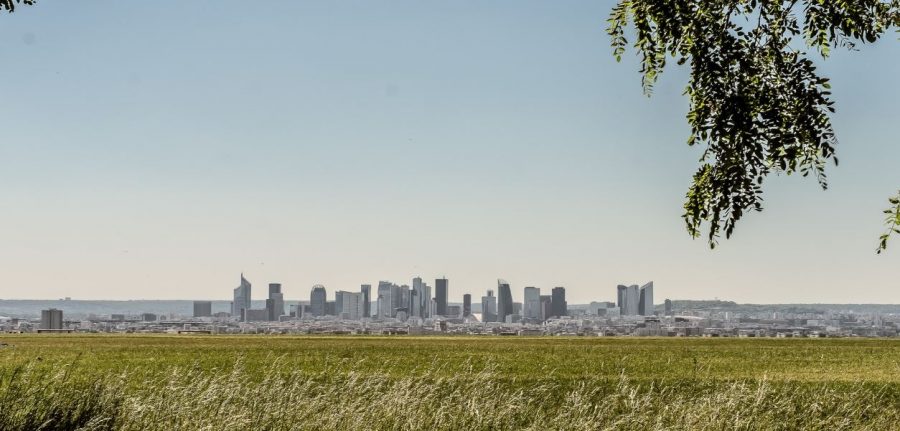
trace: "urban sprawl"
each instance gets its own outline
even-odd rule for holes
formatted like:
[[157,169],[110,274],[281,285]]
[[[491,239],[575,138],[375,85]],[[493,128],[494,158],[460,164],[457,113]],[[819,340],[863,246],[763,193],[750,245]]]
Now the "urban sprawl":
[[653,281],[642,285],[617,285],[614,302],[592,302],[586,305],[568,306],[565,287],[553,287],[547,296],[538,287],[524,287],[521,303],[514,300],[510,283],[498,279],[496,289],[489,289],[473,309],[472,294],[463,294],[461,303],[449,303],[450,286],[448,278],[436,278],[432,287],[417,276],[410,287],[383,280],[375,286],[363,283],[358,291],[336,291],[330,301],[325,286],[312,286],[309,300],[286,305],[281,283],[269,283],[265,308],[252,308],[252,284],[241,274],[239,286],[233,290],[233,298],[227,311],[213,311],[213,301],[193,301],[193,315],[142,313],[79,316],[75,319],[64,319],[65,307],[44,309],[39,318],[0,318],[0,332],[70,333],[79,332],[214,334],[350,334],[411,335],[442,334],[514,336],[529,335],[620,336],[784,337],[897,337],[900,315],[848,310],[793,309],[777,312],[748,308],[731,308],[724,310],[713,301],[710,306],[678,305],[682,303],[704,301],[672,301],[667,299],[661,304],[655,304]]

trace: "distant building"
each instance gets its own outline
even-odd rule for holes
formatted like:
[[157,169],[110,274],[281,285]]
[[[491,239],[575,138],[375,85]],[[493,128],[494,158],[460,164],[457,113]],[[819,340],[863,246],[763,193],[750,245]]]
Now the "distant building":
[[464,294],[463,297],[463,309],[462,313],[463,317],[467,317],[471,315],[471,294]]
[[541,305],[541,300],[540,289],[535,287],[525,287],[523,296],[524,300],[523,304],[524,306],[522,317],[527,320],[542,320]]
[[284,299],[282,291],[282,285],[279,283],[269,283],[269,298],[271,304],[267,301],[268,316],[270,321],[278,321],[281,316],[285,314]]
[[244,315],[244,322],[261,322],[269,320],[269,309],[246,309],[243,311]]
[[363,305],[363,313],[362,317],[368,318],[371,317],[371,284],[361,284],[361,290]]
[[379,281],[377,292],[377,317],[382,319],[394,317],[392,310],[393,299],[392,297],[395,292],[395,285],[388,281]]
[[330,316],[336,316],[336,305],[334,301],[327,301],[325,304],[325,315]]
[[[335,306],[337,315],[342,319],[347,320],[359,320],[363,317],[364,311],[364,301],[362,292],[349,292],[341,291],[336,294]],[[340,310],[337,310],[337,304],[340,303]]]
[[141,320],[145,322],[154,322],[158,320],[158,316],[156,314],[152,313],[142,313],[141,316]]
[[313,286],[310,296],[310,312],[312,316],[317,317],[326,315],[326,299],[327,295],[325,287],[320,284]]
[[565,293],[565,287],[556,287],[552,289],[551,301],[552,315],[556,317],[560,317],[568,315],[567,303]]
[[540,305],[541,317],[540,315],[541,320],[546,320],[552,317],[552,299],[551,295],[540,295]]
[[59,330],[63,329],[63,314],[62,310],[52,308],[50,309],[41,311],[41,318],[40,329],[53,330]]
[[424,318],[426,313],[425,312],[427,305],[427,297],[424,290],[424,284],[420,276],[412,279],[412,289],[410,299],[411,305],[410,303],[409,314],[410,316]]
[[651,316],[655,314],[653,292],[653,282],[651,281],[640,288],[639,293],[639,299],[638,314],[645,316]]
[[498,291],[497,314],[497,321],[502,322],[506,322],[507,316],[513,314],[513,303],[510,286],[505,280],[500,279],[498,282]]
[[251,283],[244,278],[243,274],[241,274],[240,282],[240,286],[234,289],[233,295],[232,312],[232,316],[237,318],[241,321],[246,321],[245,310],[251,309]]
[[624,312],[628,286],[621,284],[617,286],[617,295],[616,306],[622,310],[624,315]]
[[445,278],[435,279],[435,292],[436,310],[436,314],[442,316],[447,315],[448,295],[448,280]]
[[625,316],[630,315],[638,315],[640,312],[640,290],[638,285],[631,285],[629,286],[619,285],[617,289],[618,296],[617,297],[617,305],[620,309],[621,315]]
[[449,317],[458,318],[456,317],[461,317],[462,313],[462,309],[461,306],[457,305],[448,305],[447,307],[447,311],[446,316]]
[[482,297],[482,322],[495,322],[497,319],[497,299],[493,290],[488,290],[487,295]]
[[212,301],[193,301],[193,317],[212,317]]
[[666,316],[670,316],[673,315],[673,310],[672,301],[669,299],[665,299],[664,304],[664,311]]

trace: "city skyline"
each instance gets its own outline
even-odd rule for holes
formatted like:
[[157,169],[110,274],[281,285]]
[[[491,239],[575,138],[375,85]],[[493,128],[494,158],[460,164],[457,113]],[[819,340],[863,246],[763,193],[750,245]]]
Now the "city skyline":
[[15,77],[0,105],[5,137],[0,165],[5,230],[0,241],[0,272],[8,285],[0,293],[5,298],[180,298],[224,298],[221,286],[232,286],[232,270],[243,270],[257,280],[278,280],[289,290],[318,283],[348,290],[380,279],[405,280],[407,274],[446,274],[459,292],[470,292],[475,302],[500,275],[516,286],[568,286],[569,301],[584,302],[599,288],[629,280],[658,279],[673,298],[727,298],[741,302],[900,303],[897,285],[899,246],[878,257],[873,253],[886,200],[900,181],[894,161],[900,158],[893,131],[900,69],[900,45],[892,37],[857,52],[837,51],[817,69],[831,79],[840,166],[828,169],[829,190],[823,193],[812,178],[773,176],[765,184],[765,211],[746,215],[733,237],[712,250],[685,232],[681,205],[701,152],[686,146],[687,71],[671,63],[648,101],[640,89],[639,58],[629,53],[616,64],[604,29],[613,1],[552,3],[526,0],[470,3],[416,2],[338,4],[281,2],[250,10],[202,0],[180,5],[177,14],[161,15],[157,4],[59,2],[21,9],[2,17],[4,72]]

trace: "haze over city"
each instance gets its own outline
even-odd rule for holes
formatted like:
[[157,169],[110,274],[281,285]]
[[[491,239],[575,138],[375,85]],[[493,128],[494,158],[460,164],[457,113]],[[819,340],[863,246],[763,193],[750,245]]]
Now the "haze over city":
[[896,127],[900,45],[892,39],[852,53],[837,51],[820,69],[833,80],[840,166],[829,170],[829,191],[800,176],[772,178],[766,183],[765,211],[744,217],[735,236],[711,251],[703,240],[691,240],[682,225],[682,201],[700,152],[687,147],[685,71],[673,68],[661,79],[651,99],[642,96],[636,58],[629,53],[619,65],[611,56],[604,23],[613,2],[571,1],[564,8],[549,2],[273,2],[257,8],[225,7],[210,1],[179,4],[168,11],[153,3],[43,1],[2,21],[0,51],[7,80],[0,105],[0,173],[3,225],[0,231],[0,298],[155,299],[227,299],[241,270],[256,283],[282,283],[287,298],[307,298],[314,283],[336,292],[386,280],[407,284],[414,277],[451,279],[454,298],[467,293],[479,298],[502,277],[516,288],[565,286],[570,304],[611,299],[616,285],[651,280],[672,299],[723,299],[754,303],[900,303],[898,245],[877,257],[874,250],[887,197],[900,181]]

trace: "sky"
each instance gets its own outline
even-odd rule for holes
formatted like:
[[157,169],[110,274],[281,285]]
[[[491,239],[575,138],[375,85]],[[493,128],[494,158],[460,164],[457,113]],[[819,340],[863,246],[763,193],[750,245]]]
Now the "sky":
[[275,1],[259,3],[240,1],[144,2],[45,0],[0,17],[0,277],[0,299],[229,299],[242,271],[262,300],[268,282],[281,282],[287,298],[307,299],[312,285],[321,283],[331,292],[385,280],[410,284],[413,277],[450,279],[450,301],[460,301],[465,292],[479,298],[502,277],[511,283],[516,301],[525,286],[566,286],[569,303],[615,300],[615,285],[654,282],[656,299],[718,299],[758,303],[819,302],[900,304],[900,237],[884,255],[874,253],[888,197],[900,187],[900,145],[898,141],[900,42],[890,36],[857,52],[837,52],[818,69],[832,79],[840,166],[829,168],[830,190],[822,191],[812,178],[771,176],[765,186],[765,211],[744,217],[732,238],[711,251],[703,239],[691,240],[681,218],[683,199],[701,151],[687,146],[685,69],[667,69],[651,98],[643,96],[634,51],[616,64],[604,29],[612,1]]

